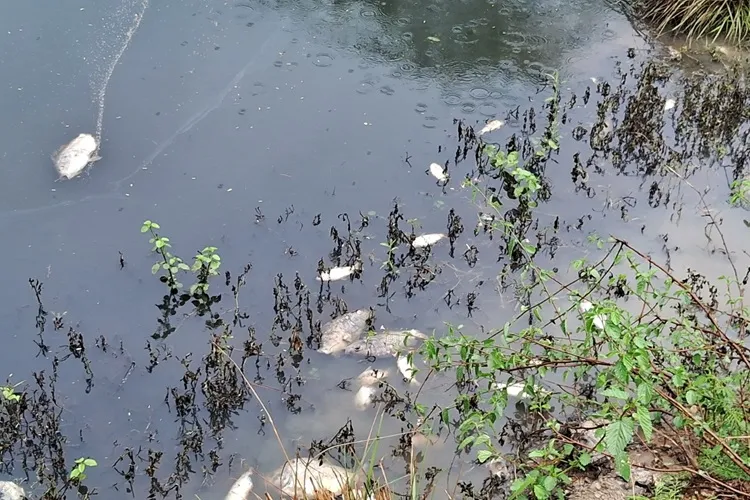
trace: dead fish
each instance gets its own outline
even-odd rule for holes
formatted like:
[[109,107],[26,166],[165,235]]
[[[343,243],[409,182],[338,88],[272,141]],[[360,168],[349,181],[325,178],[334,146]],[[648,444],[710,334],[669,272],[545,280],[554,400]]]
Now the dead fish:
[[60,179],[72,179],[81,173],[89,164],[102,158],[97,154],[99,145],[94,135],[82,133],[75,138],[71,142],[60,147],[52,156],[53,161],[56,169],[60,175]]
[[391,356],[395,357],[401,352],[412,350],[428,337],[427,335],[414,329],[409,330],[395,331],[383,331],[352,343],[344,349],[344,353],[348,355],[373,356]]
[[440,233],[434,233],[430,234],[426,234],[416,237],[412,243],[413,248],[420,248],[432,245],[438,242],[447,237],[447,235]]
[[445,169],[442,165],[436,163],[432,163],[429,167],[430,172],[439,182],[443,182],[448,180],[448,176]]
[[[592,323],[595,328],[603,332],[607,319],[607,315],[599,314],[594,316]],[[594,305],[590,302],[586,300],[582,300],[579,304],[579,310],[582,315],[588,312],[594,308]]]
[[368,327],[368,322],[373,316],[372,310],[368,309],[362,309],[344,314],[323,325],[321,332],[321,342],[318,351],[325,354],[333,354],[342,351],[353,342],[360,339]]
[[0,500],[25,500],[27,497],[23,488],[19,485],[14,482],[10,481],[0,481]]
[[415,377],[418,370],[410,359],[408,354],[399,354],[397,358],[397,366],[400,372],[407,381],[414,386],[421,385]]
[[355,395],[355,405],[358,410],[363,410],[369,407],[372,403],[378,387],[381,381],[386,378],[390,373],[386,370],[374,369],[370,367],[360,374],[357,378],[357,380],[361,385],[358,391]]
[[239,477],[234,483],[226,496],[225,496],[224,500],[247,500],[253,488],[252,476],[255,471],[251,468]]
[[315,497],[317,492],[326,491],[336,496],[340,495],[346,491],[350,491],[359,480],[359,474],[345,468],[310,458],[296,458],[288,461],[268,477],[268,482],[272,488],[280,491],[285,495],[295,498],[310,498]]
[[480,136],[484,134],[492,132],[499,129],[504,125],[504,121],[495,119],[487,122],[485,126],[479,131],[478,135]]
[[356,272],[361,271],[361,264],[357,263],[357,264],[350,266],[333,267],[330,270],[321,272],[320,275],[315,280],[326,282],[331,281],[335,281],[343,279],[348,277],[352,274]]
[[497,383],[492,386],[498,390],[506,390],[509,396],[523,399],[527,399],[532,396],[525,390],[525,383],[514,383],[510,384],[504,383]]

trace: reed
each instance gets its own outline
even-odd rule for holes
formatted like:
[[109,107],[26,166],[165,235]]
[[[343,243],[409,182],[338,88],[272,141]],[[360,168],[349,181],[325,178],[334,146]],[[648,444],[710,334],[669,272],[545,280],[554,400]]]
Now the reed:
[[750,31],[750,1],[746,0],[637,0],[636,11],[642,20],[654,24],[659,33],[669,32],[685,34],[691,39],[709,37],[713,42],[722,37],[738,45],[747,42]]

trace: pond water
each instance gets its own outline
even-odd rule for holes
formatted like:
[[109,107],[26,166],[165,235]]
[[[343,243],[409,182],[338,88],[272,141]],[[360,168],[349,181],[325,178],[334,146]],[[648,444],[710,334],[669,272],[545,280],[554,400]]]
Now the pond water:
[[[157,478],[170,476],[181,444],[170,387],[184,393],[182,359],[190,354],[193,371],[208,350],[209,333],[197,317],[179,318],[179,330],[163,341],[154,338],[164,286],[149,273],[155,258],[140,228],[145,219],[158,220],[175,253],[187,260],[206,245],[218,246],[225,269],[235,277],[247,263],[253,264],[239,302],[267,355],[258,368],[265,386],[259,389],[288,449],[329,437],[350,418],[360,439],[368,436],[376,411],[356,411],[350,393],[336,386],[342,379],[358,375],[367,365],[356,359],[332,358],[308,351],[299,370],[286,361],[284,382],[277,381],[275,363],[288,346],[289,333],[276,329],[282,346],[273,347],[274,289],[278,275],[294,294],[295,272],[310,289],[313,305],[318,293],[316,266],[331,251],[331,226],[346,235],[345,213],[357,228],[362,213],[371,219],[362,242],[363,278],[330,288],[350,309],[373,306],[379,326],[445,331],[445,322],[477,329],[501,325],[517,307],[511,294],[497,292],[496,250],[471,235],[478,211],[460,182],[466,172],[457,169],[443,190],[425,170],[430,163],[451,161],[458,143],[454,118],[476,127],[495,117],[508,123],[487,139],[502,144],[524,128],[524,112],[534,105],[541,124],[545,98],[551,94],[545,73],[559,72],[563,103],[590,88],[593,96],[585,106],[580,99],[563,129],[559,156],[546,167],[552,195],[535,213],[544,227],[560,219],[553,261],[564,277],[569,261],[596,252],[586,243],[589,234],[616,234],[681,271],[695,266],[712,277],[727,271],[725,262],[702,234],[706,222],[700,196],[673,176],[614,167],[602,158],[584,190],[571,183],[572,157],[579,151],[583,161],[592,154],[588,144],[571,139],[572,128],[596,123],[596,80],[620,84],[618,73],[652,56],[652,46],[614,6],[603,0],[550,0],[296,1],[160,2],[153,0],[81,1],[60,3],[18,2],[8,5],[0,21],[0,62],[6,70],[0,97],[4,119],[0,147],[0,229],[5,235],[0,255],[9,262],[0,296],[5,345],[0,354],[1,375],[32,384],[34,371],[51,370],[52,358],[68,355],[68,327],[82,332],[93,375],[89,392],[83,365],[72,358],[60,364],[56,389],[68,446],[65,458],[95,457],[101,465],[86,481],[108,498],[132,498],[112,465],[129,448],[136,454],[135,497],[144,497],[150,485],[145,472],[148,450],[165,452]],[[407,301],[398,284],[387,304],[378,295],[388,216],[396,199],[405,218],[418,220],[423,232],[445,232],[451,208],[462,217],[465,229],[451,258],[448,245],[436,246],[431,257],[445,265],[433,284]],[[250,400],[217,444],[207,440],[181,495],[220,499],[241,470],[239,459],[266,472],[280,463],[283,456],[268,425],[258,433],[260,408]],[[702,169],[704,159],[683,159],[693,184],[725,222],[729,248],[743,237],[742,213],[727,209],[728,166]],[[94,133],[102,111],[102,159],[80,178],[58,183],[49,154],[81,132]],[[45,338],[51,353],[37,357],[35,318],[38,307],[28,278],[43,281],[42,300],[50,314]],[[427,462],[451,466],[453,444],[450,440]],[[480,252],[479,265],[468,267],[462,255],[475,242]],[[222,466],[205,479],[214,447]],[[301,395],[298,415],[286,409],[291,394]],[[51,313],[64,314],[65,327],[53,332]],[[451,308],[443,298],[450,288],[463,302]],[[328,319],[335,309],[328,301],[314,320]],[[233,343],[241,347],[249,333],[237,328]],[[429,404],[451,401],[447,394],[430,397]],[[476,294],[476,311],[466,307],[468,294]],[[94,344],[102,336],[111,347],[105,352]],[[231,296],[224,294],[225,309],[233,307]],[[468,457],[458,467],[471,468]]]

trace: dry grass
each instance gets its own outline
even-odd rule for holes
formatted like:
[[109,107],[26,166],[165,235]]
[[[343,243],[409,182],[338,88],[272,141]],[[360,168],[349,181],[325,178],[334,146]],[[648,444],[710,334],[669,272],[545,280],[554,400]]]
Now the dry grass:
[[711,37],[714,42],[719,38],[725,38],[733,43],[740,44],[747,42],[750,35],[750,0],[637,0],[636,9],[642,19],[655,24],[657,29],[661,33],[669,31],[685,34],[691,39]]

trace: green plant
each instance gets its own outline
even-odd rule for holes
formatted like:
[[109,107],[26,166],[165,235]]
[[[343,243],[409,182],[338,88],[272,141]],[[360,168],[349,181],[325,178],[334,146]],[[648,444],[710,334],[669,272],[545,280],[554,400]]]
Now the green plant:
[[685,33],[691,38],[699,38],[710,35],[714,41],[720,37],[725,37],[738,44],[746,41],[750,32],[750,5],[744,0],[640,0],[636,3],[637,11],[644,20],[655,23],[657,29],[660,33],[668,30]]
[[740,207],[746,207],[750,205],[750,179],[746,178],[738,179],[732,182],[730,186],[730,195],[729,202],[731,206]]
[[85,473],[87,467],[95,467],[99,464],[94,460],[95,459],[82,457],[75,460],[75,464],[76,464],[70,472],[69,477],[72,481],[79,483],[84,481],[87,477]]

